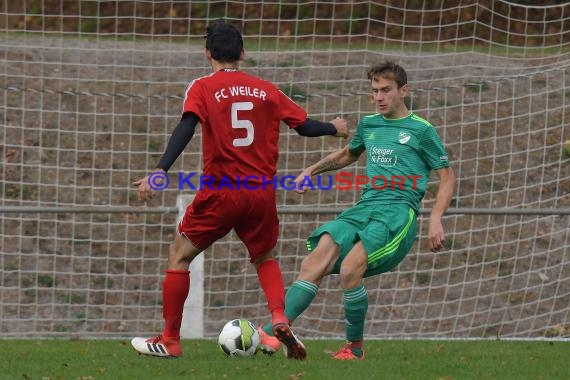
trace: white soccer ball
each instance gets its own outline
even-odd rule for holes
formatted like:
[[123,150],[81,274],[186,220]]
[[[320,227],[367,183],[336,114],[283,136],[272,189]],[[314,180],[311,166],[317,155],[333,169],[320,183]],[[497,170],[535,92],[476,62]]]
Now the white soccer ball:
[[235,319],[226,323],[219,334],[218,343],[223,352],[230,357],[250,357],[254,356],[260,343],[260,337],[255,325],[246,319]]

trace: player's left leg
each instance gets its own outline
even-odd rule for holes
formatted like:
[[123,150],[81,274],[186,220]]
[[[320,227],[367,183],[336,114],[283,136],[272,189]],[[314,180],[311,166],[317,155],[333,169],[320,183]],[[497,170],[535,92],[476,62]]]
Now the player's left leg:
[[[359,222],[353,217],[348,218],[340,217],[333,221],[326,223],[313,232],[307,241],[307,246],[311,252],[303,259],[298,277],[289,288],[285,297],[285,315],[291,323],[299,317],[311,304],[318,291],[318,286],[320,282],[326,275],[338,272],[342,258],[351,248],[359,228]],[[271,348],[270,338],[273,333],[273,325],[265,324],[262,328],[267,345]]]
[[[280,265],[275,258],[274,250],[278,236],[278,222],[274,189],[268,189],[244,192],[235,199],[236,204],[249,205],[247,214],[243,215],[239,223],[234,226],[236,233],[247,247],[250,256],[250,260],[256,268],[260,285],[266,297],[267,305],[272,317],[272,332],[277,340],[285,345],[285,352],[288,358],[303,360],[306,356],[306,351],[303,344],[292,331],[284,312],[285,304],[285,292]],[[268,343],[266,339],[260,343],[269,351],[275,351],[279,346],[273,341]]]
[[242,206],[242,209],[247,210],[239,222],[234,227],[236,233],[248,249],[251,263],[255,266],[260,285],[266,297],[268,309],[272,316],[273,324],[289,322],[284,315],[284,304],[285,292],[280,265],[275,258],[274,248],[277,243],[279,223],[275,201],[275,194],[273,189],[261,189],[252,191],[241,191],[233,193],[235,203]]
[[274,257],[273,250],[256,258],[253,264],[256,268],[257,273],[260,285],[267,299],[267,307],[271,314],[273,323],[289,323],[284,313],[284,303],[285,293],[280,265]]
[[364,325],[368,306],[368,294],[366,289],[363,284],[362,279],[367,267],[367,254],[362,242],[357,242],[341,263],[340,272],[341,285],[344,291],[343,297],[345,320],[345,330],[347,341],[346,345],[333,354],[333,358],[340,360],[364,359],[363,342]]
[[360,240],[343,260],[340,271],[342,284],[344,291],[344,304],[346,323],[345,327],[347,340],[347,344],[333,356],[340,360],[351,360],[364,358],[363,344],[364,326],[368,305],[368,294],[362,282],[363,278],[383,273],[392,269],[400,263],[409,251],[415,239],[416,233],[416,213],[406,205],[395,205],[388,208],[384,207],[375,211],[375,219],[370,220],[369,224],[358,234]]
[[261,334],[261,347],[262,351],[269,353],[278,351],[281,342],[284,346],[285,353],[288,358],[302,360],[306,358],[306,351],[304,345],[291,330],[289,321],[286,317],[284,311],[284,302],[285,294],[280,266],[274,258],[273,250],[264,254],[256,257],[254,263],[256,267],[260,284],[267,298],[268,306],[272,316],[272,332],[274,336],[271,337],[266,334]]
[[284,344],[285,353],[288,358],[303,360],[306,356],[306,352],[305,347],[292,331],[290,327],[289,319],[286,318],[284,310],[284,302],[285,294],[281,271],[279,264],[274,258],[273,250],[255,258],[254,264],[256,267],[260,284],[266,296],[268,303],[268,307],[272,316],[272,327],[273,339],[267,336],[261,335],[261,344],[263,352],[274,352],[278,350],[280,345],[274,342],[275,339]]

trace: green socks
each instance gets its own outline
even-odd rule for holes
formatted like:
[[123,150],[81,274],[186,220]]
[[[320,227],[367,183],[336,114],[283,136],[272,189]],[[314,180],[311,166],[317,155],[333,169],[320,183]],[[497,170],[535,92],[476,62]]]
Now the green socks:
[[[295,320],[300,315],[309,307],[317,293],[318,289],[317,285],[307,281],[296,280],[287,291],[285,297],[285,316],[291,321]],[[273,335],[271,322],[263,326],[263,330],[269,335]]]
[[[343,300],[344,298],[345,328],[347,340],[351,342],[357,342],[362,340],[364,332],[364,326],[368,305],[368,296],[366,288],[362,284],[358,287],[353,289],[345,290]],[[353,353],[358,356],[362,356],[362,349],[353,348]]]
[[[362,356],[362,340],[364,333],[364,325],[368,307],[368,294],[366,288],[362,284],[356,288],[345,290],[343,298],[344,306],[346,339],[351,343],[351,349],[356,356]],[[297,280],[293,283],[286,293],[285,302],[285,315],[291,322],[299,316],[309,307],[317,293],[318,289],[317,285],[306,281]],[[269,335],[273,335],[271,322],[263,326],[263,330]]]

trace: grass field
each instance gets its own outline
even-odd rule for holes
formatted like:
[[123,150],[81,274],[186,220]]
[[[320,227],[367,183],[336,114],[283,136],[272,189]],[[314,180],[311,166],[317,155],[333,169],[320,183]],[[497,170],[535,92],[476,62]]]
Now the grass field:
[[340,341],[313,340],[305,342],[309,353],[307,360],[303,362],[288,360],[280,353],[270,357],[260,353],[251,359],[225,358],[214,340],[188,340],[183,342],[185,357],[178,359],[163,359],[138,355],[132,349],[128,340],[0,340],[0,379],[38,379],[42,380],[71,379],[89,380],[110,379],[268,379],[276,380],[371,379],[423,379],[445,380],[480,379],[570,379],[570,342],[556,341],[529,342],[525,341],[366,341],[366,359],[361,362],[337,362],[329,358],[328,352],[340,346]]

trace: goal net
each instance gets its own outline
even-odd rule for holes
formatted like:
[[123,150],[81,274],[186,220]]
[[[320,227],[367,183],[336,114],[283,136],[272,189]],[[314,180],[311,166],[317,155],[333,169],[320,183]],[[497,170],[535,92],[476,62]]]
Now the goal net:
[[[203,54],[205,25],[220,18],[232,22],[244,33],[246,56],[242,70],[272,81],[308,111],[310,117],[326,121],[343,114],[354,128],[361,117],[375,112],[365,71],[373,64],[390,58],[408,70],[411,109],[434,125],[445,144],[458,179],[451,210],[444,218],[446,250],[430,253],[426,241],[428,217],[437,189],[437,177],[431,179],[419,218],[417,243],[402,263],[392,272],[364,280],[370,297],[365,333],[366,338],[570,338],[570,147],[564,145],[570,138],[570,13],[567,5],[547,2],[540,7],[498,0],[468,1],[339,2],[161,1],[39,1],[5,2],[0,7],[0,105],[0,337],[121,337],[157,333],[162,328],[161,289],[170,243],[175,236],[177,195],[194,193],[189,189],[178,190],[176,173],[201,171],[201,128],[171,171],[171,185],[146,204],[139,202],[133,182],[154,169],[179,118],[186,84],[211,70]],[[202,337],[214,337],[227,320],[243,316],[260,325],[270,320],[257,277],[237,236],[232,232],[203,253]],[[306,252],[305,238],[317,227],[357,201],[360,192],[330,189],[300,195],[284,190],[277,191],[281,225],[277,250],[287,286],[294,281]],[[313,304],[294,324],[302,338],[344,337],[342,293],[337,275],[325,279]],[[305,139],[282,127],[278,176],[293,175],[347,142],[329,137]],[[363,174],[364,160],[345,169],[352,174]]]

